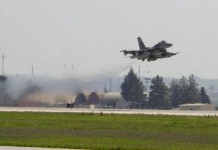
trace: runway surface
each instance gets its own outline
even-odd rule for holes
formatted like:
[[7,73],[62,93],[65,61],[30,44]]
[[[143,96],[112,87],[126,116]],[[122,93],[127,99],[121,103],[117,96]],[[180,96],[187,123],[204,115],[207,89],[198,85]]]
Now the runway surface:
[[155,115],[159,114],[164,115],[176,115],[195,116],[218,116],[218,111],[204,111],[186,110],[163,110],[145,109],[99,109],[81,108],[53,108],[35,107],[0,107],[0,113],[1,111],[4,112],[49,112],[68,113],[95,113],[114,114],[146,114]]

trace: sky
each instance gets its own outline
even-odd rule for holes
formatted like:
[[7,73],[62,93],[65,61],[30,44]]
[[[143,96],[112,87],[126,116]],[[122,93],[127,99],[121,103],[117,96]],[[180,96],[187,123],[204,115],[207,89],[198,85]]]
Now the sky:
[[[175,77],[188,76],[192,74],[202,78],[218,78],[217,60],[218,54],[218,1],[214,0],[156,0],[53,0],[0,0],[0,55],[5,54],[5,74],[12,75],[16,74],[27,75],[32,73],[31,66],[34,65],[34,75],[48,75],[61,76],[67,74],[81,76],[94,76],[102,74],[119,75],[123,75],[127,73],[131,67],[137,72],[140,65],[140,76],[154,76],[158,75],[166,77]],[[167,50],[174,53],[179,51],[179,54],[170,58],[149,62],[126,58],[120,51],[125,49],[130,50],[136,50],[139,48],[137,39],[140,35],[146,46],[150,47],[162,40],[164,40],[174,45]]]

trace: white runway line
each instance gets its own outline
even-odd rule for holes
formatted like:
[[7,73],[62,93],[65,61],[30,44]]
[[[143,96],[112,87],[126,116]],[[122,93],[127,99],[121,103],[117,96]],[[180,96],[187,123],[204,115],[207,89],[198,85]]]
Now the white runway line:
[[0,107],[0,113],[1,111],[4,112],[49,112],[68,113],[94,113],[113,114],[140,114],[159,115],[176,115],[195,116],[218,116],[218,111],[207,111],[181,110],[164,110],[138,109],[98,109],[80,108],[53,108],[35,107]]

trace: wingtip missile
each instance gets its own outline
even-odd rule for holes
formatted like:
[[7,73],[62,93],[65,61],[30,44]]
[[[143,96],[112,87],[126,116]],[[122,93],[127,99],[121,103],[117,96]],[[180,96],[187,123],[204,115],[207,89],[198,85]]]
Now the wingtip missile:
[[127,55],[126,50],[127,49],[119,51],[124,53],[124,55]]

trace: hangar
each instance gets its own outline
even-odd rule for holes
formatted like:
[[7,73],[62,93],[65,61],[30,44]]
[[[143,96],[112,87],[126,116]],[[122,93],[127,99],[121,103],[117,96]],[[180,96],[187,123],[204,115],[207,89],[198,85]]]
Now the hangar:
[[77,105],[96,105],[100,104],[100,101],[98,96],[97,93],[93,92],[89,93],[90,92],[80,92],[82,93],[78,93],[75,99],[74,104]]
[[101,93],[97,94],[96,92],[90,92],[92,93],[86,92],[80,92],[82,93],[78,93],[73,103],[75,107],[88,107],[92,105],[99,107],[106,108],[127,108],[127,103],[122,97],[120,93],[115,92]]
[[98,93],[92,92],[88,95],[88,100],[87,98],[88,102],[88,105],[98,105],[100,102],[99,98],[97,94]]
[[127,108],[127,103],[123,98],[120,93],[112,92],[108,92],[110,93],[105,93],[101,102],[101,106],[107,108],[118,108],[122,109]]
[[78,93],[75,99],[74,104],[77,105],[87,105],[87,101],[85,96],[84,93]]
[[179,105],[179,109],[182,110],[216,110],[214,105],[210,104],[196,103],[194,104],[185,104]]

